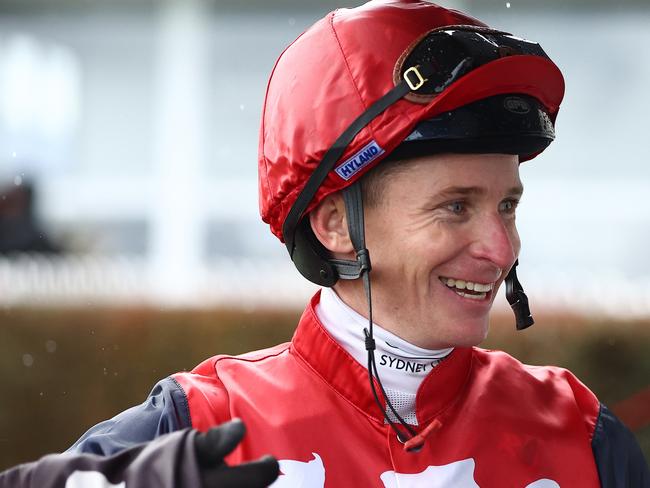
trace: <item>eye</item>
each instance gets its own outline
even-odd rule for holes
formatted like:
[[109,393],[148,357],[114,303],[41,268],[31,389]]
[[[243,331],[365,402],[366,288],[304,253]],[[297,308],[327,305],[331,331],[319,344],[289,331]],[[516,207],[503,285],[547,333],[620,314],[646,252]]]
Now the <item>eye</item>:
[[500,203],[500,212],[508,214],[512,214],[516,212],[515,211],[518,205],[519,201],[516,199],[507,199]]
[[465,213],[466,211],[466,206],[465,202],[459,201],[454,201],[446,205],[446,208],[453,213],[457,215],[461,215]]

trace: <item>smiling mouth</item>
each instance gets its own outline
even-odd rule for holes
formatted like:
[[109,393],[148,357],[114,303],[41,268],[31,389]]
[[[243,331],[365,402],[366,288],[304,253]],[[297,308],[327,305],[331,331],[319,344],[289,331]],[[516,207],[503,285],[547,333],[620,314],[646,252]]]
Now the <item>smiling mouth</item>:
[[494,282],[488,283],[478,283],[465,280],[445,277],[438,277],[442,283],[461,297],[477,300],[485,300],[488,295],[493,289],[495,284]]

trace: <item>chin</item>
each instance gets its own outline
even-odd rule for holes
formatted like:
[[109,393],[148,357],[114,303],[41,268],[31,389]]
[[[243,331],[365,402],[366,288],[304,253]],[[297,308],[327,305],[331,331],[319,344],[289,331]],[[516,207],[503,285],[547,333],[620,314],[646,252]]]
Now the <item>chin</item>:
[[484,320],[479,323],[467,324],[460,324],[449,332],[448,342],[450,347],[470,347],[479,345],[486,339],[489,328],[489,324],[487,320]]

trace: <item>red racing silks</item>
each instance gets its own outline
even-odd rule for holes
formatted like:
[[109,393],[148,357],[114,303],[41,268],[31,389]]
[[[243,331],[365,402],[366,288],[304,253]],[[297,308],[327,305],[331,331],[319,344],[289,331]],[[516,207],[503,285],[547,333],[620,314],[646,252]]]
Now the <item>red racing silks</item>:
[[313,309],[319,298],[318,293],[304,312],[291,343],[237,357],[217,356],[204,362],[193,371],[173,376],[186,392],[193,427],[203,430],[236,416],[244,420],[248,435],[228,459],[236,464],[269,453],[279,458],[282,472],[274,487],[453,487],[575,488],[600,486],[591,444],[599,408],[598,399],[569,372],[561,368],[524,365],[506,353],[475,348],[458,348],[423,380],[416,399],[419,433],[435,422],[419,451],[408,453],[387,424],[375,403],[368,382],[367,371],[330,337],[317,319]]

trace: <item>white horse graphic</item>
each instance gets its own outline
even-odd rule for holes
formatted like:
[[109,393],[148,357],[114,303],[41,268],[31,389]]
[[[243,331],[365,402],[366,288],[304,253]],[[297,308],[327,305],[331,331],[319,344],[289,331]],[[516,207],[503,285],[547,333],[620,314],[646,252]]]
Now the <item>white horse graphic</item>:
[[475,464],[474,460],[470,458],[441,466],[430,466],[420,473],[408,474],[398,473],[394,471],[387,471],[381,474],[380,478],[386,488],[447,488],[451,487],[458,488],[480,488],[478,484],[474,481],[474,472]]
[[279,460],[280,470],[281,473],[277,480],[269,488],[323,488],[325,481],[325,469],[321,457],[316,453],[312,453],[313,459],[307,462],[302,462],[294,460]]
[[125,481],[118,484],[111,484],[102,473],[95,471],[74,471],[66,480],[65,488],[125,488],[126,486]]
[[[420,473],[408,474],[398,473],[394,471],[386,471],[380,476],[385,488],[480,488],[474,479],[475,462],[472,458],[467,459],[440,466],[430,466]],[[549,479],[541,479],[529,484],[524,488],[561,488],[558,483]]]
[[[475,462],[473,458],[469,458],[440,466],[430,466],[418,473],[406,474],[393,471],[386,471],[381,474],[380,478],[386,488],[480,488],[474,479]],[[279,460],[281,475],[269,488],[325,488],[325,469],[321,457],[316,453],[312,453],[313,458],[306,462],[294,460]],[[558,483],[549,479],[541,479],[527,485],[525,488],[561,488]]]

